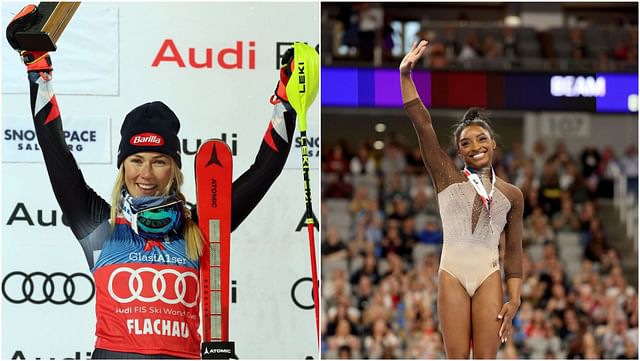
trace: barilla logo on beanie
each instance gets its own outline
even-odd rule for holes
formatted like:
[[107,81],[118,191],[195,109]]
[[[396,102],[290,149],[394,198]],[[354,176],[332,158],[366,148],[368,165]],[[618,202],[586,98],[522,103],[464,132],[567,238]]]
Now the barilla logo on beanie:
[[149,132],[137,134],[132,136],[129,143],[134,146],[161,146],[165,144],[164,138],[158,134]]
[[116,164],[119,168],[125,158],[135,153],[149,151],[167,154],[175,160],[179,168],[181,168],[180,149],[180,142],[177,135],[180,128],[180,124],[179,120],[173,111],[163,103],[158,101],[154,101],[140,105],[127,114],[124,120],[120,131],[121,136]]

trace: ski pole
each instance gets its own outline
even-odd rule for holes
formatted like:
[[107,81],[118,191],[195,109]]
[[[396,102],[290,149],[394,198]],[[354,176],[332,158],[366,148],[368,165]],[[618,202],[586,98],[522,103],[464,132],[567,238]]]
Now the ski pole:
[[315,49],[304,43],[296,42],[294,46],[294,69],[286,88],[287,97],[298,116],[298,127],[301,139],[302,163],[306,209],[306,222],[308,231],[313,289],[317,342],[320,343],[319,324],[319,306],[318,281],[314,235],[314,218],[312,206],[309,173],[309,160],[307,146],[307,122],[306,117],[308,109],[316,98],[319,84],[319,56]]

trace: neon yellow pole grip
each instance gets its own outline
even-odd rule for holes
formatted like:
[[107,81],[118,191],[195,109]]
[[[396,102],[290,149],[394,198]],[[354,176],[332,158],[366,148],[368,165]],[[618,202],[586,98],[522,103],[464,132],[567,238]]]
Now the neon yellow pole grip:
[[307,111],[317,97],[319,86],[319,55],[314,48],[306,44],[299,42],[295,42],[293,46],[294,50],[294,68],[290,78],[286,87],[286,91],[289,102],[297,113],[298,117],[298,127],[300,131],[306,130],[307,126],[306,120]]

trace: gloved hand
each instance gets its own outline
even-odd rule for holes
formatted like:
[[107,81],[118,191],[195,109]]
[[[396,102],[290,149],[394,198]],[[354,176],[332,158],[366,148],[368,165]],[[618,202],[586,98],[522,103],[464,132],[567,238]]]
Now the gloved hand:
[[48,71],[52,70],[51,60],[47,52],[43,51],[30,51],[21,49],[15,38],[16,33],[29,29],[33,24],[39,20],[39,16],[36,5],[30,4],[22,9],[9,23],[6,30],[6,36],[8,41],[12,48],[19,52],[23,62],[24,62],[27,67],[28,71]]
[[294,63],[294,51],[293,47],[287,50],[282,57],[281,63],[280,74],[280,79],[277,84],[274,96],[272,96],[271,103],[274,104],[278,102],[278,100],[288,102],[288,99],[286,93],[286,87],[293,71]]

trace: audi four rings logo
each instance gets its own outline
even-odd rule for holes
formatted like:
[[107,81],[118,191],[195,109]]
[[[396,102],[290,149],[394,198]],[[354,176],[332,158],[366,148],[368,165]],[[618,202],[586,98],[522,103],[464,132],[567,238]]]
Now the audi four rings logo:
[[[172,269],[157,270],[149,267],[144,267],[137,269],[126,267],[120,267],[113,272],[109,278],[108,287],[109,293],[113,299],[121,303],[128,303],[135,300],[143,302],[149,302],[162,301],[167,304],[176,304],[181,303],[187,307],[191,307],[196,306],[198,302],[200,289],[197,275],[193,272],[186,272],[182,273]],[[117,294],[114,290],[114,279],[119,273],[124,273],[128,275],[128,290],[127,294]],[[141,275],[145,273],[149,273],[153,275],[151,282],[153,293],[152,297],[143,296],[143,291],[144,283]],[[191,277],[194,279],[197,291],[192,300],[184,300],[187,293],[187,278]],[[173,281],[174,297],[170,297],[171,293],[167,291],[167,282],[165,278],[166,275],[173,275],[177,278]]]
[[[68,302],[77,305],[88,304],[95,294],[95,287],[92,279],[89,275],[82,273],[74,273],[70,275],[60,272],[49,274],[42,272],[33,272],[29,274],[19,271],[15,271],[6,275],[2,283],[2,292],[4,296],[9,302],[19,304],[27,302],[38,304],[42,304],[49,302],[59,305],[64,304]],[[82,285],[90,287],[91,292],[88,296],[78,295],[75,291]],[[8,287],[8,283],[14,283],[21,282],[21,287]]]

